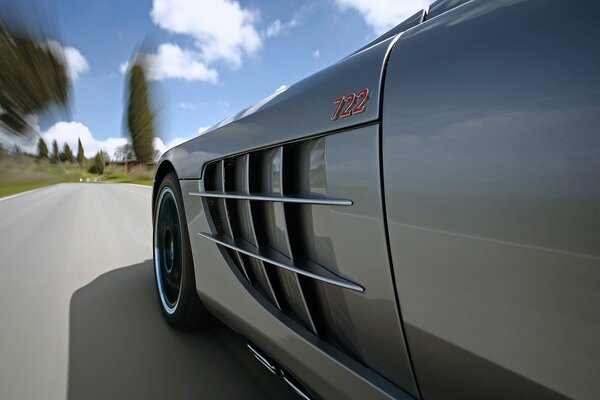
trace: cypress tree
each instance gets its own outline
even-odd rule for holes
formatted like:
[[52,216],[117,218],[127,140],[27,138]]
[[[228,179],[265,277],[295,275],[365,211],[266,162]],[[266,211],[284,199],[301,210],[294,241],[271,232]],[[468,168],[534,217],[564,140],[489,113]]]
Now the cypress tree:
[[78,143],[77,160],[79,165],[82,166],[83,166],[85,159],[84,151],[80,138],[78,138]]
[[103,174],[105,161],[105,158],[102,152],[98,152],[95,156],[92,164],[89,168],[88,171],[92,173],[99,174]]
[[153,144],[154,132],[154,116],[149,103],[148,87],[146,79],[146,75],[143,64],[137,62],[129,71],[128,82],[128,90],[129,92],[127,110],[127,125],[131,139],[132,146],[138,161],[143,162],[147,162],[152,161],[154,152]]
[[66,162],[72,163],[73,161],[73,153],[70,147],[66,142],[63,147],[64,158]]
[[55,163],[59,161],[59,150],[58,145],[56,139],[54,139],[52,143],[52,154],[51,161]]
[[46,142],[40,137],[38,141],[37,150],[38,148],[38,158],[42,159],[44,158],[48,158],[48,148]]

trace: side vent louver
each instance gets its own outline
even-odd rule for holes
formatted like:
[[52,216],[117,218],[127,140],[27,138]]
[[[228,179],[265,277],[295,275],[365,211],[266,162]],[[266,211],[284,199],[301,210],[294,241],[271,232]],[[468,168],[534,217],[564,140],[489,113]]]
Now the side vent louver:
[[360,292],[364,290],[360,285],[338,276],[322,266],[306,258],[298,231],[302,222],[301,211],[303,206],[310,205],[345,207],[353,205],[351,200],[330,198],[304,191],[302,182],[311,171],[301,167],[311,163],[299,162],[296,145],[291,144],[211,162],[206,166],[201,190],[189,194],[203,198],[212,232],[199,232],[201,236],[214,242],[228,253],[245,278],[275,306],[317,335],[317,329],[306,293],[305,286],[313,280]]

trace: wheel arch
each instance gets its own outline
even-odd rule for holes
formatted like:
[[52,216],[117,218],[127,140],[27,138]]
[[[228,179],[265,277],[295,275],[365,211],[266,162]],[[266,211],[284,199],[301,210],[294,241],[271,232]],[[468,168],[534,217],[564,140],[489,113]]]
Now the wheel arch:
[[174,172],[177,177],[177,173],[172,163],[168,160],[163,160],[159,165],[156,171],[154,178],[152,198],[152,214],[154,217],[156,200],[158,193],[158,189],[162,181],[169,173]]

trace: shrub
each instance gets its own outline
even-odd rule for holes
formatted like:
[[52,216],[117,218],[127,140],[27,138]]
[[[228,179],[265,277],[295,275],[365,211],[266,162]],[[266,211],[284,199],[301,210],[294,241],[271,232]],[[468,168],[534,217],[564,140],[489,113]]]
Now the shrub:
[[104,169],[105,161],[103,154],[99,151],[94,157],[92,165],[89,167],[88,171],[91,173],[98,174],[100,175],[104,173]]

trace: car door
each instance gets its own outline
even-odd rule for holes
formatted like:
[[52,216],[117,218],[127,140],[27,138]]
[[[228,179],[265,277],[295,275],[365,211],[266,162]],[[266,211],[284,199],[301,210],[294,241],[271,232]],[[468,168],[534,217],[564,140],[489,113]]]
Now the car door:
[[594,1],[481,1],[472,1],[407,31],[394,47],[387,70],[383,106],[383,151],[385,198],[393,267],[409,348],[421,393],[424,399],[600,398],[600,132],[600,45],[599,3]]

